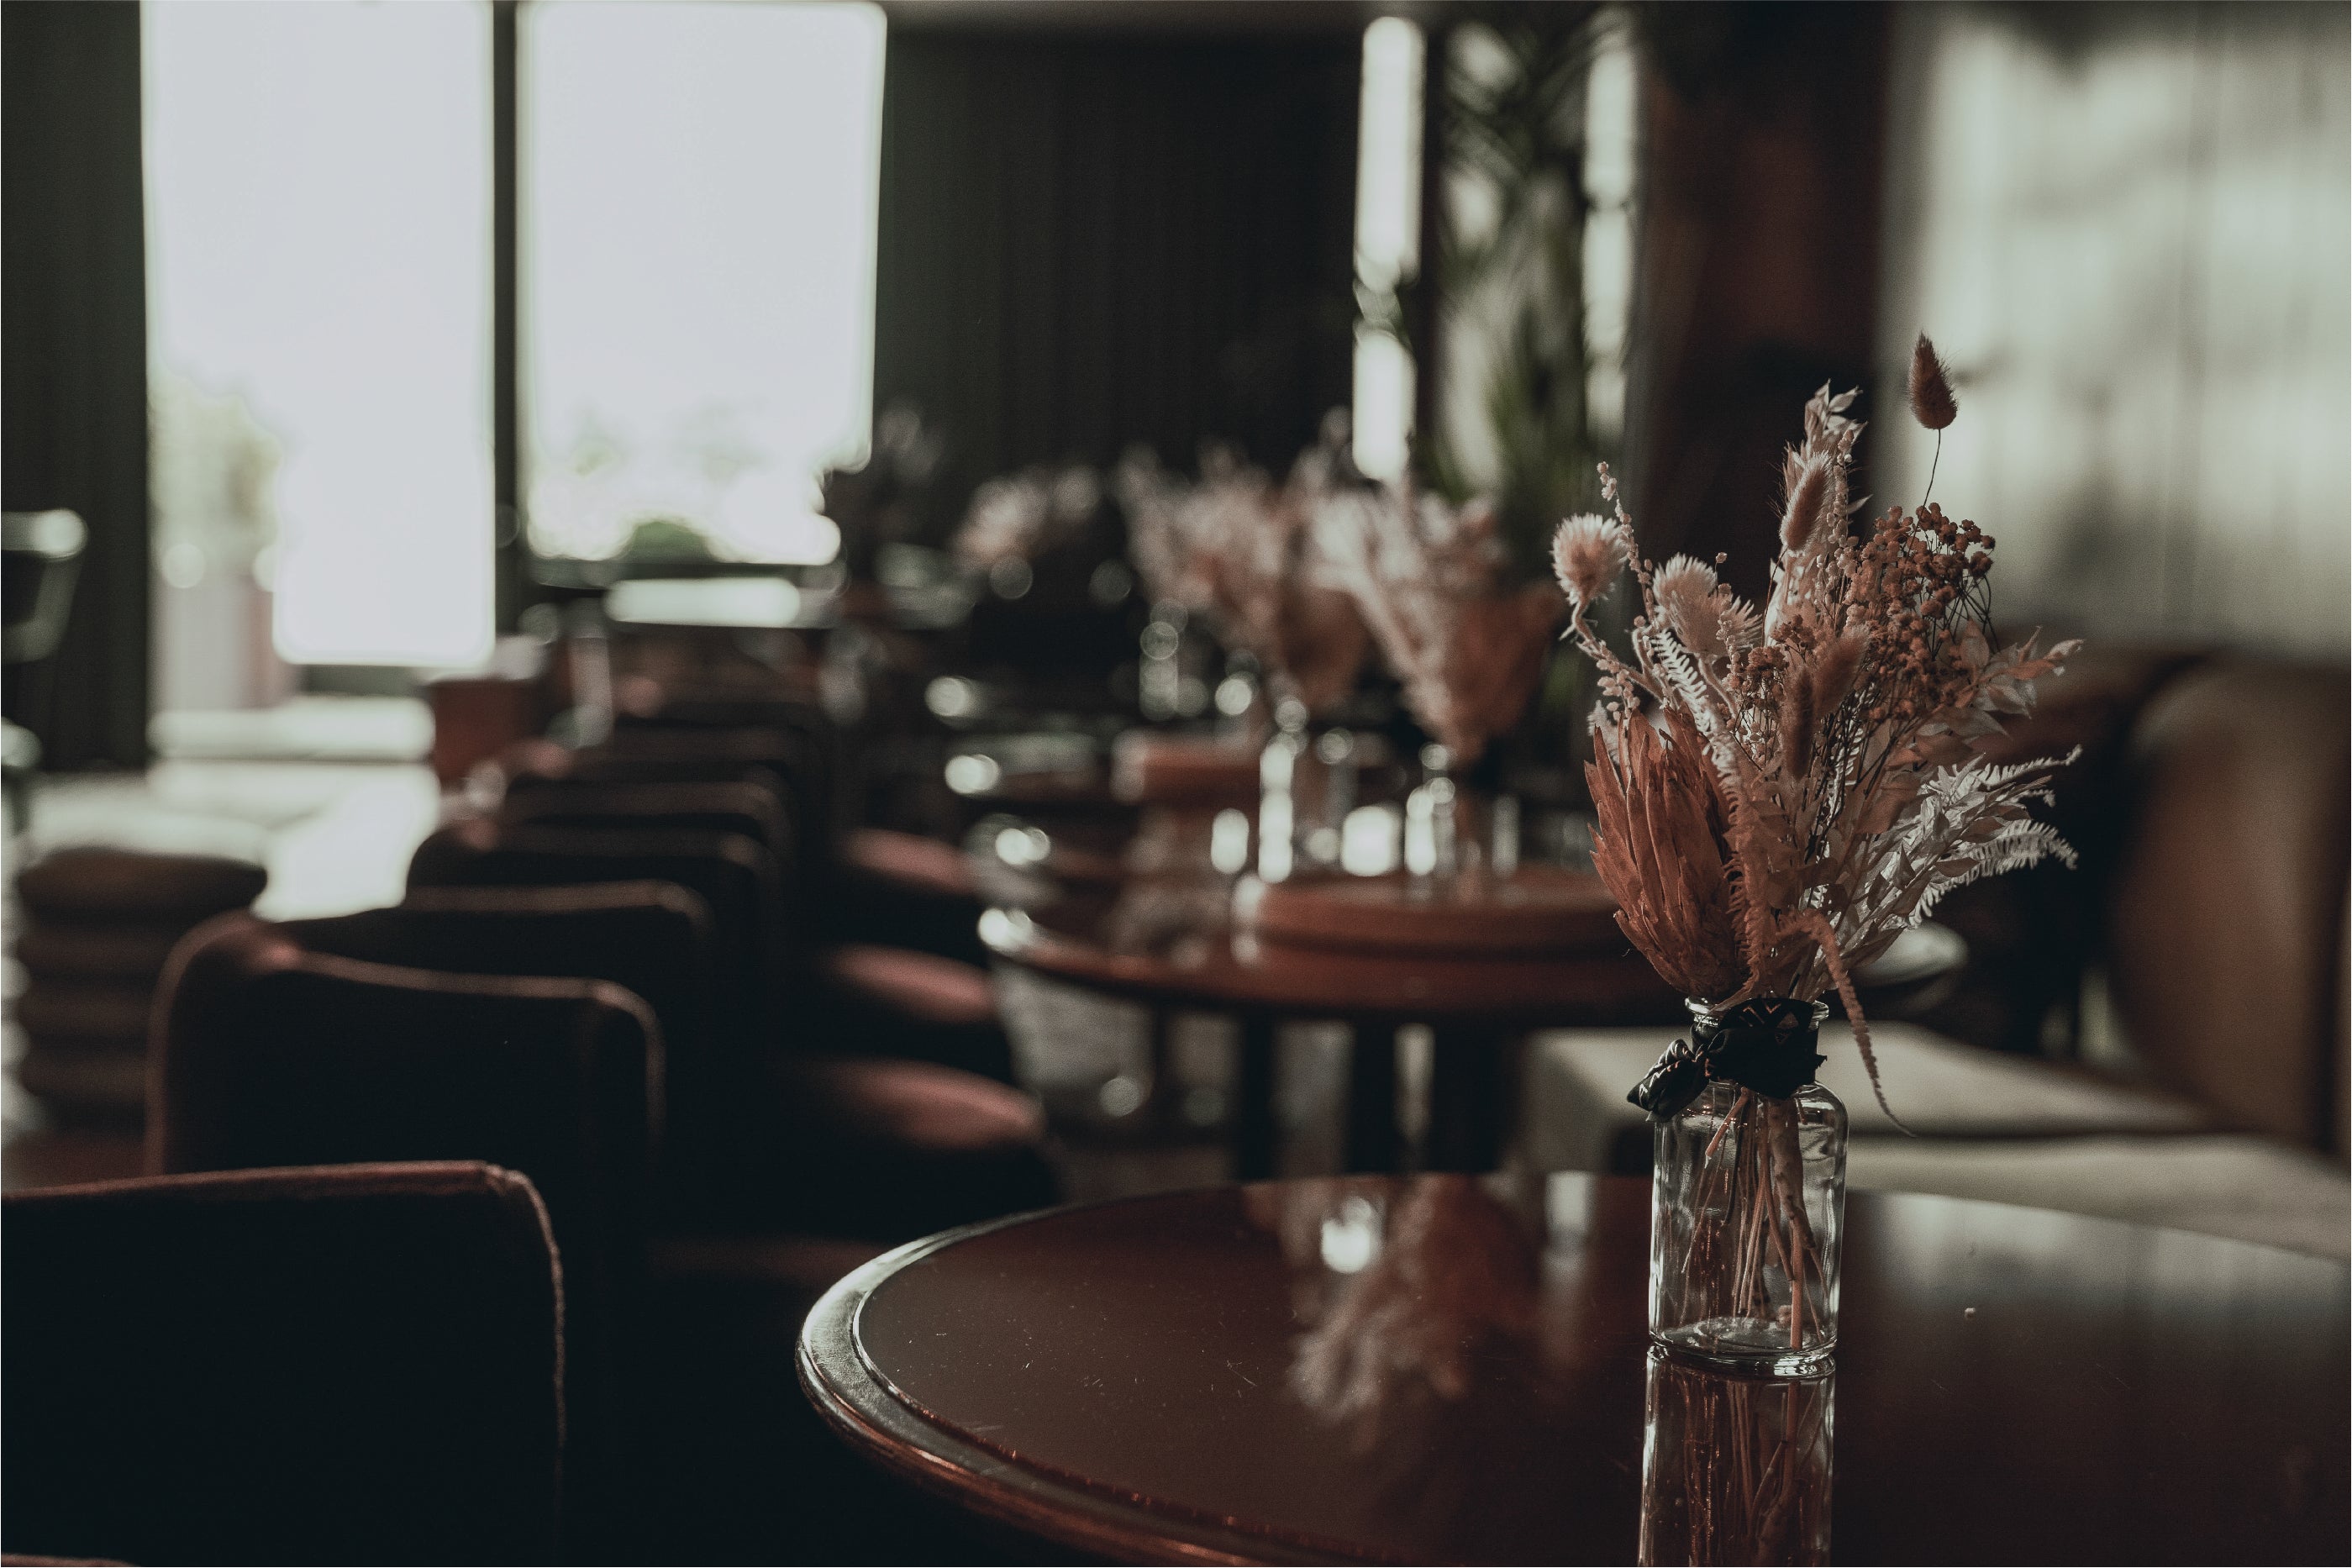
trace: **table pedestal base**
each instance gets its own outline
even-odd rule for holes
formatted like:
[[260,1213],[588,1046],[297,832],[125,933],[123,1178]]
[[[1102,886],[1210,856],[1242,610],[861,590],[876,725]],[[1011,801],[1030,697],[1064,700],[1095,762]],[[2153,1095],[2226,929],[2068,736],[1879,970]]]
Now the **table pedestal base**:
[[1248,1181],[1269,1179],[1276,1173],[1278,1131],[1276,1102],[1276,1019],[1272,1014],[1254,1012],[1240,1016],[1233,1118],[1235,1179]]
[[1429,1086],[1429,1107],[1422,1167],[1429,1171],[1481,1173],[1496,1169],[1510,1141],[1516,1111],[1517,1065],[1520,1037],[1516,1031],[1489,1026],[1449,1025],[1435,1027]]
[[[1352,1032],[1343,1117],[1342,1170],[1349,1173],[1394,1174],[1409,1169],[1479,1173],[1497,1168],[1512,1137],[1517,1110],[1516,1087],[1521,1037],[1515,1029],[1488,1026],[1452,1025],[1436,1028],[1428,1089],[1428,1116],[1418,1160],[1413,1160],[1399,1115],[1398,1044],[1391,1027],[1357,1026]],[[1240,1015],[1232,1120],[1233,1168],[1236,1181],[1266,1180],[1277,1174],[1280,1135],[1276,1110],[1278,1019],[1269,1012]],[[1164,1020],[1154,1029],[1161,1071],[1165,1067]]]

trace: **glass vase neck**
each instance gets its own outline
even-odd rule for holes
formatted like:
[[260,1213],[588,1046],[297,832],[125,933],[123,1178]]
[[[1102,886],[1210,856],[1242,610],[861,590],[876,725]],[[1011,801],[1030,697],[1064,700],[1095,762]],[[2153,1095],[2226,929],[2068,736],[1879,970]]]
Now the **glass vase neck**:
[[1822,1000],[1807,1001],[1780,997],[1759,997],[1735,1004],[1716,1004],[1695,998],[1685,998],[1684,1005],[1694,1020],[1694,1027],[1721,1027],[1752,1009],[1796,1009],[1801,1016],[1805,1010],[1810,1010],[1811,1026],[1815,1031],[1827,1021],[1831,1011],[1830,1005]]
[[1685,1003],[1693,1016],[1693,1048],[1705,1063],[1707,1079],[1731,1082],[1771,1098],[1785,1099],[1813,1081],[1814,1073],[1823,1058],[1817,1047],[1819,1031],[1831,1011],[1824,1001],[1761,996],[1722,1008],[1696,1001]]

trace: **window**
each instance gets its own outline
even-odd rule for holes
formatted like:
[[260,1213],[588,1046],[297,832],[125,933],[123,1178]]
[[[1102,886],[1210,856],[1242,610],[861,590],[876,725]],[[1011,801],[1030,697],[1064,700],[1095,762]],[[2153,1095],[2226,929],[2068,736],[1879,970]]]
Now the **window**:
[[1916,504],[1934,472],[1936,500],[1981,521],[2000,542],[1996,605],[2004,626],[2048,622],[2099,637],[2210,638],[2339,658],[2347,647],[2352,498],[2352,80],[2344,7],[2228,5],[2069,10],[2056,22],[2031,10],[1926,7],[1900,14],[1895,49],[1881,385],[1900,388],[1915,331],[1925,328],[1952,364],[1963,414],[1942,440],[1880,406],[1874,480],[1885,500]]
[[533,548],[542,556],[597,560],[624,552],[808,564],[831,560],[838,544],[834,524],[815,513],[815,475],[829,463],[862,461],[870,434],[875,250],[884,34],[881,11],[869,5],[615,4],[538,0],[520,12],[524,467]]
[[[145,114],[159,564],[165,585],[163,705],[225,705],[219,687],[174,690],[173,648],[231,646],[242,637],[171,636],[172,596],[228,586],[270,594],[271,642],[289,662],[461,664],[486,655],[492,635],[492,485],[489,438],[489,13],[487,5],[238,4],[144,7]],[[242,607],[213,599],[205,613],[214,632]]]
[[[1418,26],[1393,16],[1373,21],[1364,34],[1357,188],[1356,257],[1359,289],[1370,300],[1392,295],[1402,280],[1418,269],[1423,79],[1425,42]],[[1404,472],[1412,430],[1415,369],[1410,351],[1396,334],[1366,325],[1358,329],[1354,365],[1352,457],[1362,472],[1377,479],[1396,479]]]

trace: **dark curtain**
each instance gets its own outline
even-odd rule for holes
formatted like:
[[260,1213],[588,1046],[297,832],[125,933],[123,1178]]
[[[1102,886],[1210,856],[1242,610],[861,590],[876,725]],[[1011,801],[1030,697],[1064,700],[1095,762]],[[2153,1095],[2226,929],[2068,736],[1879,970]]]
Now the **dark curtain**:
[[57,4],[8,0],[0,5],[0,500],[9,510],[67,507],[80,514],[90,531],[64,641],[49,661],[8,671],[5,712],[39,736],[48,766],[143,763],[150,688],[148,429],[139,6],[129,4]]
[[976,481],[1034,461],[1113,460],[1129,442],[1148,442],[1168,461],[1190,467],[1202,438],[1224,438],[1278,472],[1313,438],[1323,413],[1349,400],[1352,347],[1352,241],[1360,43],[1354,26],[1330,36],[1229,38],[896,33],[890,42],[886,77],[877,311],[876,404],[910,400],[940,427],[950,445],[933,528],[952,521]]

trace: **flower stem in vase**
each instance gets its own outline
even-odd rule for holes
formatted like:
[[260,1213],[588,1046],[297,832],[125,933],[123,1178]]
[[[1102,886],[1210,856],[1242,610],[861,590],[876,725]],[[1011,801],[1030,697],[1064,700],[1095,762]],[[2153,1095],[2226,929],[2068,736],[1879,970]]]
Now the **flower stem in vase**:
[[1321,824],[1309,838],[1309,856],[1320,866],[1328,867],[1339,864],[1348,819],[1356,807],[1359,784],[1359,749],[1355,736],[1346,728],[1334,726],[1317,738],[1313,752],[1324,770],[1324,795]]
[[[1699,1051],[1682,1045],[1684,1082],[1650,1106],[1656,1120],[1650,1322],[1653,1339],[1680,1353],[1720,1363],[1799,1373],[1822,1364],[1836,1344],[1838,1238],[1842,1223],[1846,1124],[1843,1106],[1812,1081],[1813,1037],[1826,1008],[1818,1003],[1749,1004],[1721,1016],[1696,1007]],[[1677,1058],[1673,1050],[1636,1096],[1652,1089]]]
[[1521,808],[1518,797],[1503,794],[1493,800],[1490,814],[1490,866],[1496,879],[1507,880],[1517,873],[1521,847]]

